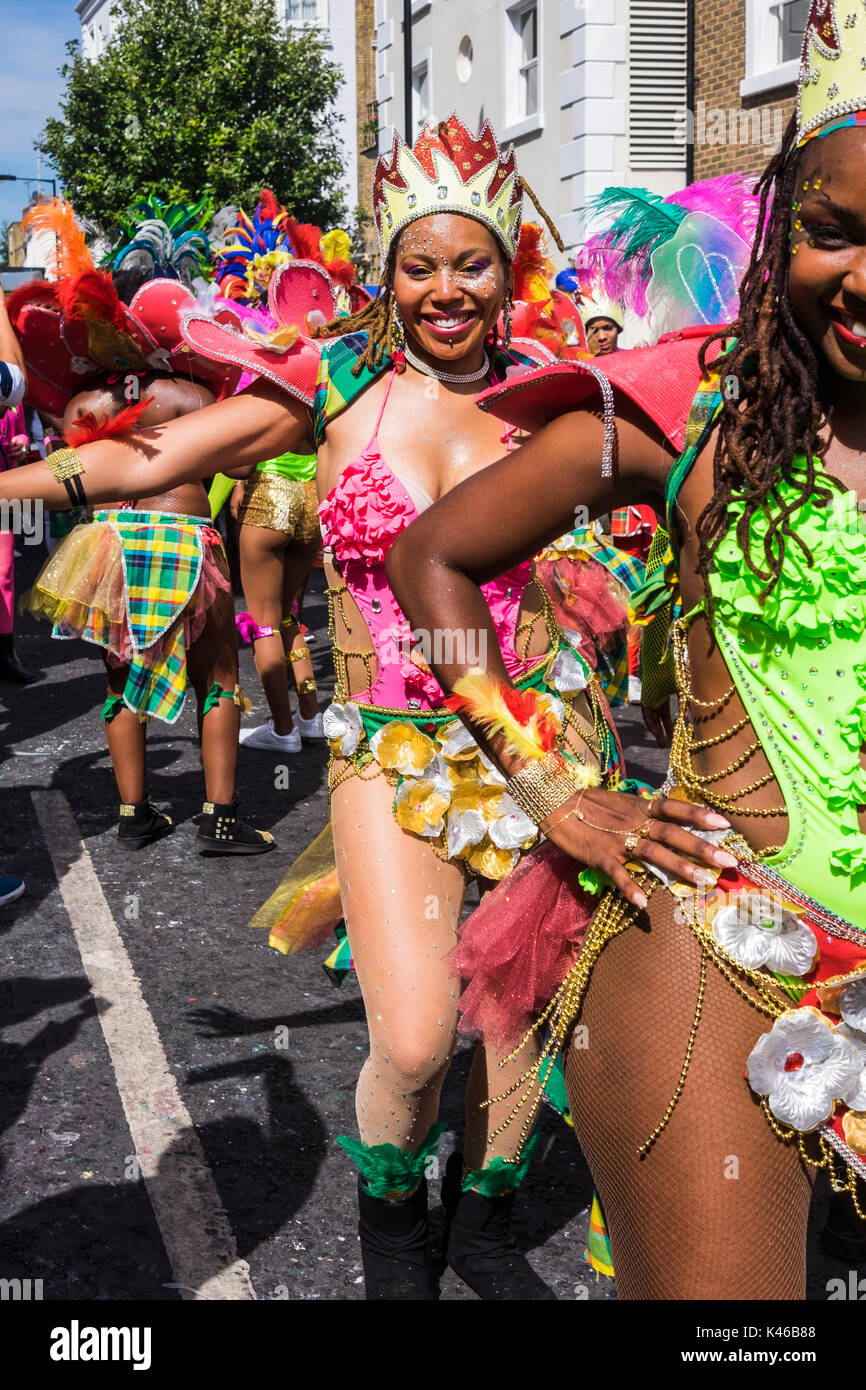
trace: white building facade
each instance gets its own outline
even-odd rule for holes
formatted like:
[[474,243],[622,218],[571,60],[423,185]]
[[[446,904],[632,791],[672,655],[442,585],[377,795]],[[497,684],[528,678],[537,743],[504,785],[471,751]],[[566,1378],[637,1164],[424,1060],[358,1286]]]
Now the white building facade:
[[[352,210],[357,203],[357,168],[355,10],[354,0],[275,0],[278,17],[287,29],[317,28],[324,38],[329,57],[342,68],[343,82],[335,102],[336,113],[343,117],[340,129],[340,138],[344,156],[343,188],[348,209]],[[113,34],[111,7],[115,0],[80,0],[75,9],[81,24],[83,57],[90,59],[99,58]]]
[[[471,128],[489,118],[503,144],[514,141],[520,170],[557,224],[568,249],[585,240],[580,214],[588,199],[610,184],[646,187],[664,196],[686,183],[686,146],[677,135],[676,111],[686,106],[687,56],[687,0],[412,0],[413,140],[425,121],[445,119],[453,110]],[[379,150],[389,150],[395,129],[404,134],[404,95],[403,0],[375,0]]]

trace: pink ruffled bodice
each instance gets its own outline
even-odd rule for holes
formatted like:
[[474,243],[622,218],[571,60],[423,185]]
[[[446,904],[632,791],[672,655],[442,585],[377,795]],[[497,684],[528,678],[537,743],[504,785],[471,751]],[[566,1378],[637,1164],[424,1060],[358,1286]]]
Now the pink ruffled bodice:
[[[418,643],[386,580],[385,559],[394,540],[419,514],[404,484],[384,461],[375,439],[345,469],[318,509],[324,545],[331,548],[348,589],[368,627],[377,660],[377,676],[369,692],[352,695],[352,699],[388,708],[433,710],[441,706],[446,696],[435,677],[412,660],[411,651]],[[513,646],[522,595],[532,575],[532,564],[527,561],[506,574],[482,586],[510,678],[518,679],[533,663],[519,658]],[[435,658],[436,634],[428,641]]]

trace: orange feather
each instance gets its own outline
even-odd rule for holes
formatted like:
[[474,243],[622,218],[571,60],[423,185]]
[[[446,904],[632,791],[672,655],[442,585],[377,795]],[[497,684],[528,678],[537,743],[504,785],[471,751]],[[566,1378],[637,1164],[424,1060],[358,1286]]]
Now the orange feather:
[[90,252],[85,243],[84,234],[76,222],[72,207],[68,200],[55,198],[37,204],[26,212],[22,220],[23,230],[31,235],[50,234],[54,239],[47,247],[48,267],[57,278],[73,275],[78,275],[94,270],[94,263]]

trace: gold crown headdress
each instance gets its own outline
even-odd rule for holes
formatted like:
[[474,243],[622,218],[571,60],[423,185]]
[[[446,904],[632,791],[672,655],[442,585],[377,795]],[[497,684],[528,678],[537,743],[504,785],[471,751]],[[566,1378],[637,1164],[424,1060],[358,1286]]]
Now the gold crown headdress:
[[487,226],[496,236],[511,261],[515,258],[521,227],[523,185],[517,173],[513,149],[502,150],[488,121],[474,137],[454,114],[436,127],[424,127],[413,149],[396,134],[390,155],[380,155],[373,178],[373,212],[384,261],[398,233],[414,220],[441,213],[455,213],[475,219]]
[[805,28],[797,97],[797,143],[801,143],[823,126],[847,115],[866,110],[866,0],[813,0]]

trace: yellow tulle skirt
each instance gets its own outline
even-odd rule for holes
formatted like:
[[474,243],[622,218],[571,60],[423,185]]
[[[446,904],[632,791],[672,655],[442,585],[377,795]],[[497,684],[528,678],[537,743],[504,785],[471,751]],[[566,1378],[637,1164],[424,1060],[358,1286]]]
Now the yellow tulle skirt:
[[31,590],[22,597],[19,607],[39,618],[46,619],[54,625],[58,637],[82,637],[101,646],[120,663],[130,662],[134,655],[128,621],[122,544],[116,530],[106,522],[78,525],[58,546],[43,567]]

